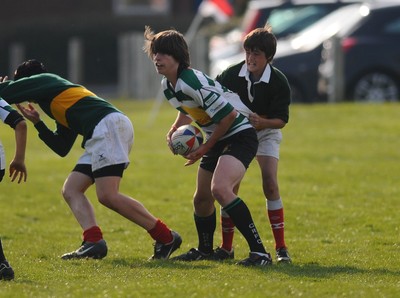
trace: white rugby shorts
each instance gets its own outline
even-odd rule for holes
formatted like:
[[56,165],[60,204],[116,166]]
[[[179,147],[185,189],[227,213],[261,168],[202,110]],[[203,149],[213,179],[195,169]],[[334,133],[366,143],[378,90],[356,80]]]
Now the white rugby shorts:
[[262,129],[264,130],[257,131],[257,133],[259,144],[256,156],[269,156],[274,157],[277,159],[279,159],[280,144],[282,140],[282,133],[280,129]]
[[131,122],[129,118],[123,114],[117,112],[109,114],[100,121],[95,128],[91,138],[85,142],[85,153],[78,159],[78,164],[90,164],[92,168],[92,172],[105,167],[125,163],[125,168],[130,164],[129,156],[134,140],[134,130]]

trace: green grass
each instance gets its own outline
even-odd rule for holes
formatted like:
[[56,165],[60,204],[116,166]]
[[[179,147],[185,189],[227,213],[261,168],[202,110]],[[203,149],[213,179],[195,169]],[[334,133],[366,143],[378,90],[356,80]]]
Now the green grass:
[[[16,273],[16,279],[11,282],[0,281],[0,297],[398,297],[400,290],[400,256],[398,202],[400,195],[400,104],[369,105],[353,104],[317,105],[292,105],[290,123],[284,128],[279,171],[280,188],[286,212],[286,240],[294,262],[288,266],[274,265],[268,268],[242,268],[231,262],[226,263],[202,262],[186,264],[167,261],[150,262],[146,260],[152,253],[152,240],[146,232],[98,203],[92,189],[88,192],[109,246],[109,255],[103,260],[62,261],[59,257],[62,253],[75,249],[81,243],[81,230],[60,194],[62,184],[82,151],[78,142],[68,157],[60,158],[46,148],[37,137],[34,129],[30,124],[29,143],[27,154],[28,182],[20,185],[4,180],[0,186],[0,230],[6,254]],[[183,158],[170,154],[165,142],[165,135],[176,115],[175,110],[166,104],[162,105],[155,122],[151,124],[152,103],[140,101],[115,101],[116,105],[128,114],[135,126],[135,142],[131,156],[132,162],[124,176],[120,190],[143,202],[148,209],[182,235],[184,241],[179,253],[197,245],[191,202],[195,183],[196,166],[185,167]],[[249,206],[267,249],[273,251],[272,235],[266,217],[258,167],[252,163],[241,186],[241,196]],[[0,130],[0,137],[7,151],[8,163],[13,152],[13,131],[4,126]],[[236,259],[247,257],[248,249],[245,240],[237,232],[234,239]],[[215,246],[220,243],[220,228],[215,234]]]

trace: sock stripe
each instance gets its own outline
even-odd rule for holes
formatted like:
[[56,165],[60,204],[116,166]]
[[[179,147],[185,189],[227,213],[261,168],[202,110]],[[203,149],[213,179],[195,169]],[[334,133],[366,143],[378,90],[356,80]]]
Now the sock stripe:
[[283,229],[284,227],[284,222],[279,223],[271,224],[271,228],[275,230],[276,229]]
[[228,212],[233,208],[242,202],[242,201],[238,196],[236,199],[231,202],[231,203],[221,209],[225,210],[224,211]]

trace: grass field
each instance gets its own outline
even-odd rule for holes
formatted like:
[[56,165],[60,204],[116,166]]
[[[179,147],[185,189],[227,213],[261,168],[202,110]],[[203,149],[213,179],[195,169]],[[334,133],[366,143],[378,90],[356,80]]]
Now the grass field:
[[[15,280],[10,282],[0,281],[0,297],[341,297],[400,297],[400,239],[399,235],[400,161],[400,104],[366,105],[346,104],[328,105],[292,105],[290,122],[284,130],[279,173],[280,187],[285,207],[286,239],[294,264],[282,266],[275,264],[268,268],[241,268],[233,262],[221,263],[203,261],[189,264],[169,261],[147,261],[153,250],[152,241],[146,232],[98,203],[91,189],[88,194],[95,207],[97,218],[109,247],[109,255],[103,260],[62,261],[59,256],[78,247],[81,241],[81,230],[60,194],[61,185],[82,152],[79,141],[67,158],[60,158],[49,150],[38,138],[31,124],[27,152],[28,182],[21,185],[10,183],[8,177],[0,184],[0,232],[7,257],[16,272]],[[135,127],[135,143],[131,154],[132,162],[124,177],[121,190],[144,203],[149,210],[182,235],[184,241],[177,254],[197,245],[191,200],[195,182],[196,166],[185,167],[183,158],[171,155],[165,143],[165,135],[176,114],[170,106],[163,104],[153,124],[149,121],[153,103],[140,101],[115,101],[116,105],[128,114]],[[248,205],[268,251],[273,251],[272,235],[267,221],[258,168],[254,162],[250,167],[242,184],[241,196]],[[12,131],[4,125],[0,130],[0,137],[6,149],[9,163],[14,148]],[[237,231],[234,239],[236,260],[248,255],[247,244]],[[220,243],[220,228],[215,235],[215,247]],[[53,124],[45,118],[51,128]]]

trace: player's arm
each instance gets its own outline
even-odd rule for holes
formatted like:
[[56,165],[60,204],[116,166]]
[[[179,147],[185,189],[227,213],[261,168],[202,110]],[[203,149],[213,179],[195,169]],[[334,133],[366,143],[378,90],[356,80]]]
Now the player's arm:
[[184,91],[196,101],[197,101],[212,120],[216,126],[211,134],[207,137],[207,141],[199,146],[200,147],[186,156],[184,157],[188,159],[186,165],[190,165],[194,163],[210,150],[230,129],[236,118],[238,113],[228,101],[220,92],[221,91],[211,86],[207,86],[197,90],[193,90],[189,89]]
[[17,106],[21,112],[26,118],[32,122],[39,133],[39,138],[51,149],[56,153],[62,157],[66,156],[71,149],[78,135],[71,130],[57,123],[57,129],[54,131],[50,130],[42,120],[41,120],[39,112],[29,103],[27,108],[19,104]]
[[252,125],[257,131],[260,130],[267,128],[275,129],[279,129],[283,128],[286,124],[282,119],[276,118],[270,119],[265,116],[261,116],[256,113],[250,113],[249,116],[249,120]]
[[26,183],[27,175],[27,170],[25,164],[25,155],[27,139],[27,126],[26,121],[23,119],[16,124],[15,129],[15,140],[16,144],[15,155],[13,159],[10,164],[9,169],[10,176],[12,182],[18,178],[17,182],[19,183],[23,180]]
[[216,127],[205,143],[201,144],[199,148],[186,156],[184,157],[188,159],[185,165],[187,166],[193,164],[211,149],[220,139],[222,137],[226,134],[232,125],[235,120],[237,115],[237,111],[233,109],[233,110],[219,121],[216,125]]
[[204,154],[214,146],[228,131],[232,125],[236,118],[237,112],[237,111],[233,109],[232,111],[223,118],[217,123],[216,124],[216,128],[208,138],[206,142],[202,144],[198,150],[203,149],[200,151],[204,151]]
[[10,104],[18,104],[29,101],[34,102],[36,98],[43,96],[44,92],[49,91],[45,89],[49,86],[49,77],[34,76],[28,77],[14,81],[11,80],[5,81],[1,84],[1,92],[2,98],[6,100]]
[[5,159],[5,155],[3,147],[0,141],[0,182],[2,181],[5,174],[5,168],[3,163],[2,163]]
[[27,134],[27,126],[24,118],[5,101],[0,98],[0,111],[1,119],[15,131],[15,138],[16,146],[14,158],[12,160],[9,167],[10,176],[12,181],[18,178],[18,182],[19,184],[22,180],[26,181],[27,175],[27,171],[25,165],[25,157]]

